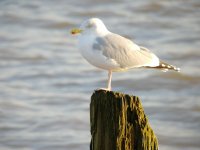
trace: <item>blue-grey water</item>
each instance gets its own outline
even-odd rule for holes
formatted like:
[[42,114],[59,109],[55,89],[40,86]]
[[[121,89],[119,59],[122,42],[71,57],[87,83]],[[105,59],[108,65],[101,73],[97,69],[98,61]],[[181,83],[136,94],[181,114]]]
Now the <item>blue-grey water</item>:
[[0,150],[89,150],[90,135],[89,112],[90,97],[95,89],[106,86],[107,73],[92,66],[85,61],[81,56],[77,48],[77,37],[70,35],[69,32],[71,28],[76,27],[84,20],[91,17],[97,17],[103,19],[109,30],[130,38],[139,44],[149,48],[161,58],[166,61],[181,68],[181,73],[171,72],[166,73],[156,70],[150,70],[140,69],[119,73],[114,73],[112,82],[113,90],[135,95],[140,96],[145,111],[148,116],[150,123],[158,138],[160,150],[200,150],[200,0],[127,0],[123,1],[117,0],[37,0],[1,0],[0,3]]

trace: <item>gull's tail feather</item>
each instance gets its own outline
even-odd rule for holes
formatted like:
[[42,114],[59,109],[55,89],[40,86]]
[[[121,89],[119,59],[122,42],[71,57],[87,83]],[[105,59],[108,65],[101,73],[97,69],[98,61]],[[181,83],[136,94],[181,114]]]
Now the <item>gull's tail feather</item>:
[[171,70],[175,71],[180,72],[180,68],[174,66],[169,64],[162,61],[160,61],[159,65],[154,67],[147,67],[150,68],[160,69],[165,72],[169,70]]

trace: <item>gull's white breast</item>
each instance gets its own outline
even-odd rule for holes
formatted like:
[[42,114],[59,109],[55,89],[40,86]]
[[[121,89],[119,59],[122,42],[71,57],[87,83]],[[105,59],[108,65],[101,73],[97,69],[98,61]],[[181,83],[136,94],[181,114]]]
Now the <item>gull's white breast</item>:
[[83,57],[91,64],[97,67],[102,69],[107,70],[117,71],[122,70],[122,69],[118,63],[113,59],[107,57],[103,55],[102,51],[94,49],[93,50],[93,45],[96,41],[96,36],[92,35],[87,35],[89,36],[84,35],[80,35],[82,36],[79,36],[79,49]]

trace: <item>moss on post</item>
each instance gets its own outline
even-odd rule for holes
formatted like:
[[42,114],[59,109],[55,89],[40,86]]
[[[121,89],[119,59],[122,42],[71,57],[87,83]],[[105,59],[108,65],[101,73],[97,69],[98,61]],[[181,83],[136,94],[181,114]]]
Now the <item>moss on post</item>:
[[157,139],[155,135],[148,122],[148,120],[144,112],[140,101],[138,97],[110,91],[99,90],[92,94],[91,98],[90,111],[90,115],[91,133],[92,137],[90,145],[90,150],[158,150],[158,144]]

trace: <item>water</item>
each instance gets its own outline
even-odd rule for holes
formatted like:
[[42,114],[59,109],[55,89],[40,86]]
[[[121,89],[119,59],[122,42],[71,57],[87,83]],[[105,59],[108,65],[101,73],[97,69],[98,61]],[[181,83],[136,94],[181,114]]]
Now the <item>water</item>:
[[134,70],[127,72],[119,73],[115,73],[113,79],[113,90],[136,95],[141,98],[145,111],[158,138],[161,150],[195,150],[200,149],[200,70],[200,49],[200,0],[176,0],[172,1],[168,0],[149,0],[137,1],[125,0],[124,2],[111,0],[110,1],[90,0],[75,1],[73,0],[42,0],[27,1],[25,0],[1,0],[0,3],[0,150],[88,150],[90,139],[89,110],[90,97],[94,89],[101,87],[105,87],[107,73],[91,66],[81,57],[76,46],[77,42],[76,38],[69,34],[70,29],[79,25],[84,20],[91,17],[98,17],[102,19],[111,31],[115,32],[130,38],[139,44],[147,47],[157,54],[158,56],[174,65],[181,67],[181,73],[169,72],[165,73],[153,70]]

